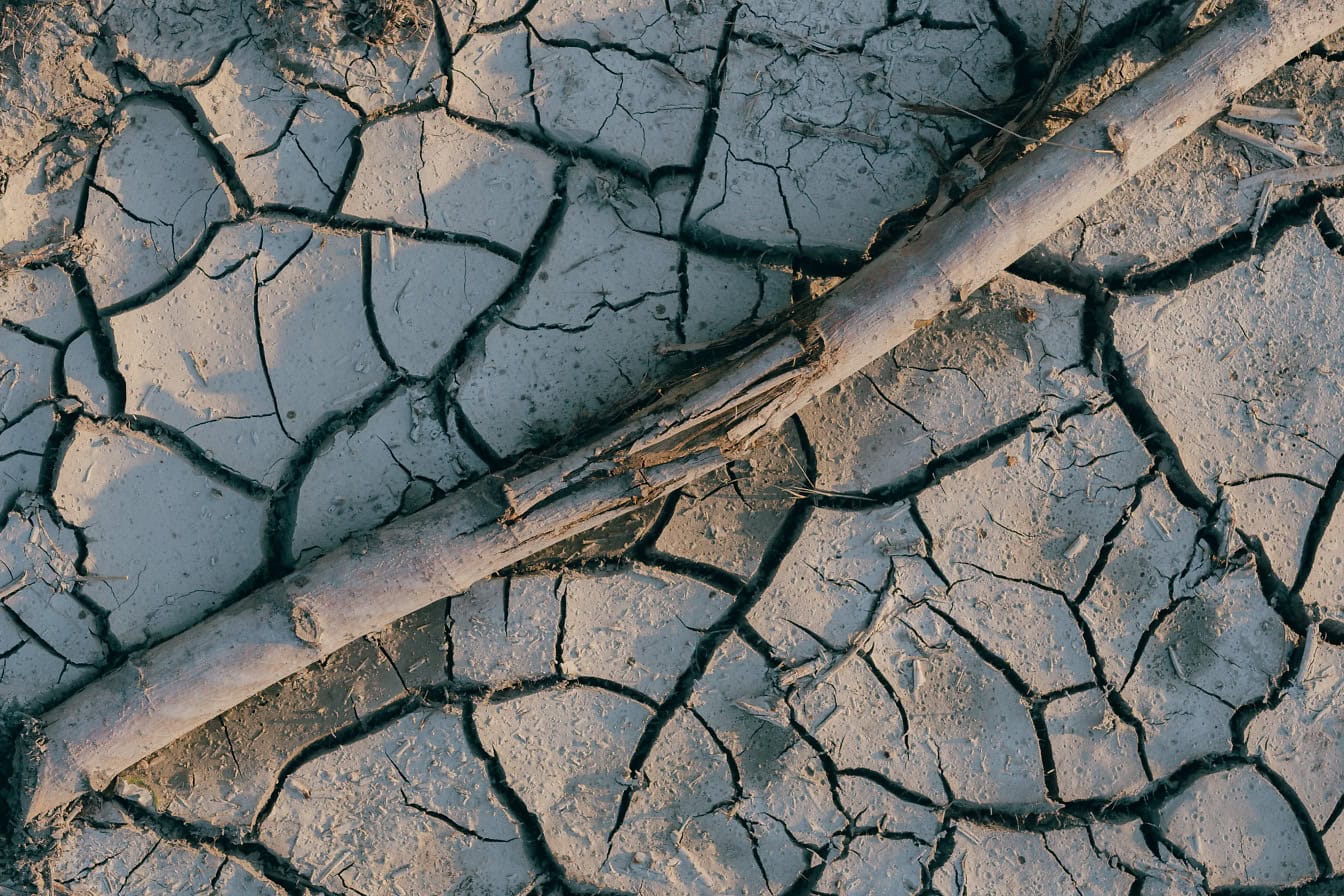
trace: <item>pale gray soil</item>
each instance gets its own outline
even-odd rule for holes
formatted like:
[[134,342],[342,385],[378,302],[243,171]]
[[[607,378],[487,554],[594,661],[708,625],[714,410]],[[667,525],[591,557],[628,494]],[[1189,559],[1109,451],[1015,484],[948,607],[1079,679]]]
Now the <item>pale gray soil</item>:
[[[240,705],[34,830],[8,829],[0,892],[77,894],[1058,894],[1334,893],[1344,855],[1344,525],[1333,517],[1344,486],[1343,195],[1339,187],[1282,188],[1252,238],[1258,195],[1237,180],[1281,164],[1207,127],[991,284],[802,414],[750,458],[654,507],[427,608]],[[34,1],[0,17],[0,548],[0,702],[36,714],[139,648],[156,643],[338,543],[597,420],[674,370],[686,352],[826,288],[906,230],[937,193],[940,173],[991,130],[973,119],[911,111],[908,102],[1000,111],[1039,82],[1052,4],[1043,0],[554,2],[408,3],[387,31],[362,16],[375,4],[238,0],[80,1],[58,7]],[[1079,111],[1152,64],[1181,32],[1193,3],[1111,0],[1091,4],[1060,107]],[[1344,49],[1327,42],[1285,68],[1246,101],[1301,108],[1329,163],[1344,160]]]

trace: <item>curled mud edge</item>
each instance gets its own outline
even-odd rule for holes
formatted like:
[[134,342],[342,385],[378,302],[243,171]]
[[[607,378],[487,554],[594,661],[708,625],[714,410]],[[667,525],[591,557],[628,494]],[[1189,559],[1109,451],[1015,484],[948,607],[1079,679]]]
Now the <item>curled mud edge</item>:
[[981,193],[926,223],[816,303],[800,306],[746,350],[670,389],[626,424],[572,449],[558,462],[485,477],[413,515],[351,540],[297,573],[273,583],[120,666],[25,726],[16,748],[17,815],[29,823],[89,791],[103,789],[124,769],[252,695],[354,640],[533,553],[650,502],[720,467],[818,397],[894,346],[1149,164],[1279,66],[1344,26],[1344,2],[1266,2],[1228,17],[1062,132],[1056,142],[1111,151],[1084,154],[1045,144],[989,180]]

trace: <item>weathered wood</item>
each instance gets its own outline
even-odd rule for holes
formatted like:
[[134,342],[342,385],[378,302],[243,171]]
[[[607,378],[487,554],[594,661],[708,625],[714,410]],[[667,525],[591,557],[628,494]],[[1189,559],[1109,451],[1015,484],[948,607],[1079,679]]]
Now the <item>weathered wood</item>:
[[820,395],[849,377],[989,279],[1154,160],[1279,66],[1344,26],[1344,0],[1264,0],[1227,17],[1126,88],[914,232],[815,304],[802,307],[741,352],[679,384],[623,424],[544,467],[489,477],[455,492],[427,509],[344,543],[340,548],[114,669],[28,725],[16,753],[19,812],[29,821],[91,790],[104,788],[123,770],[250,696],[356,639],[573,534],[590,529],[722,466]]

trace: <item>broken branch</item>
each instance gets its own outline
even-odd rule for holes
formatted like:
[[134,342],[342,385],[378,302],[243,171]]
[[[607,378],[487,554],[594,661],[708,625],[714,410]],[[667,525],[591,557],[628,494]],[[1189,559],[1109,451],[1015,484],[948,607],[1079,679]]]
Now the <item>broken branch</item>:
[[29,821],[89,791],[104,788],[124,769],[242,701],[347,644],[558,541],[606,522],[726,464],[822,393],[845,380],[995,275],[1227,107],[1228,102],[1311,45],[1344,27],[1344,0],[1264,0],[1224,20],[1067,128],[1058,142],[1098,150],[1079,153],[1046,143],[994,176],[964,202],[927,222],[819,301],[796,306],[749,347],[673,386],[614,430],[575,448],[546,468],[523,467],[479,480],[424,510],[352,539],[309,566],[278,580],[157,646],[139,653],[27,725],[16,750],[16,791],[20,817]]

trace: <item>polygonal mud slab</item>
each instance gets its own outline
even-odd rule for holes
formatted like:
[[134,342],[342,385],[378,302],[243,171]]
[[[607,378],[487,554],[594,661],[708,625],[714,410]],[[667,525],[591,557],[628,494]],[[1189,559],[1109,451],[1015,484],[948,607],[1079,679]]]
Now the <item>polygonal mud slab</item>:
[[35,709],[65,694],[96,675],[106,658],[109,645],[104,636],[104,610],[79,591],[84,582],[77,568],[82,548],[76,534],[61,523],[38,496],[22,492],[0,526],[0,574],[5,582],[0,587],[0,695],[0,702],[24,710]]
[[213,142],[228,156],[252,201],[323,210],[332,205],[353,149],[352,139],[358,120],[351,108],[329,92],[298,87],[282,75],[279,65],[254,41],[235,46],[212,75],[190,88],[190,94],[199,106]]
[[1146,732],[1146,755],[1153,773],[1162,777],[1202,755],[1225,752],[1230,746],[1232,715],[1241,707],[1264,698],[1278,680],[1289,657],[1289,642],[1282,622],[1265,601],[1252,566],[1216,571],[1189,589],[1177,593],[1172,601],[1154,614],[1138,644],[1121,693],[1141,721]]
[[1101,692],[1090,690],[1063,696],[1051,702],[1045,709],[1045,718],[1060,796],[1065,801],[1104,799],[1136,793],[1148,783],[1141,757],[1137,732],[1118,717]]
[[358,417],[326,436],[316,447],[316,453],[303,478],[297,502],[291,550],[295,556],[306,559],[329,550],[354,532],[371,528],[398,514],[417,510],[484,468],[479,459],[463,441],[452,418],[445,429],[431,397],[418,388],[399,388],[381,396],[375,405],[364,407]]
[[137,826],[127,814],[115,806],[105,805],[91,818],[74,826],[44,863],[43,872],[55,891],[77,896],[117,896],[131,892],[148,896],[172,896],[187,892],[223,896],[279,896],[286,891],[280,885],[271,882],[247,862],[189,842],[169,840]]
[[559,674],[560,648],[557,641],[561,620],[563,578],[558,576],[524,576],[526,577],[488,579],[476,584],[467,593],[449,598],[447,613],[449,648],[449,675],[457,680],[496,688]]
[[55,347],[37,341],[11,329],[0,329],[0,431],[34,410],[34,405],[52,398],[52,380],[55,357]]
[[1152,461],[1114,406],[1092,413],[1089,407],[1076,405],[1039,424],[1033,423],[1004,455],[984,459],[944,479],[918,499],[924,523],[932,533],[932,555],[950,582],[990,576],[1025,583],[1072,598],[1081,591],[1108,534],[1127,511],[1139,481],[1148,471]]
[[413,695],[442,681],[445,662],[444,604],[437,603],[402,620],[387,630],[356,641],[326,659],[277,684],[132,767],[118,778],[115,792],[147,809],[168,813],[192,823],[236,833],[251,832],[270,815],[290,775],[312,759],[338,750],[417,706]]
[[431,376],[441,362],[463,349],[464,330],[488,308],[500,300],[517,272],[513,261],[472,245],[398,239],[389,234],[372,238],[368,287],[372,295],[372,317],[379,339],[394,365],[414,376]]
[[7,613],[30,633],[34,641],[76,665],[89,666],[101,662],[106,651],[99,637],[99,614],[73,593],[82,583],[77,567],[80,556],[80,545],[75,533],[65,527],[35,495],[23,494],[0,528],[0,564],[10,579],[3,588],[3,602]]
[[258,482],[275,483],[283,470],[283,460],[298,447],[281,423],[259,341],[258,258],[268,245],[265,227],[224,227],[191,271],[168,294],[151,303],[113,316],[110,322],[124,380],[127,412],[169,425],[214,460]]
[[128,101],[119,112],[112,135],[99,155],[83,232],[91,247],[86,271],[94,299],[104,307],[145,290],[172,271],[206,233],[207,224],[230,217],[233,203],[215,166],[212,149],[204,136],[196,132],[180,109],[148,99]]
[[40,488],[43,463],[53,431],[54,415],[49,407],[39,406],[16,419],[8,421],[0,428],[0,509],[10,508],[24,492],[34,492]]
[[6,328],[17,326],[47,339],[58,340],[65,339],[83,325],[83,319],[71,285],[69,276],[59,268],[49,267],[36,270],[19,269],[0,274],[0,317]]
[[1283,886],[1310,878],[1317,870],[1308,844],[1291,809],[1280,793],[1251,767],[1242,767],[1202,776],[1163,808],[1162,823],[1167,837],[1193,861],[1206,870],[1208,886],[1249,885]]
[[87,595],[107,610],[110,633],[121,646],[130,647],[161,639],[195,622],[222,604],[261,564],[264,514],[260,494],[184,458],[169,446],[123,426],[80,419],[73,430],[57,470],[53,498],[64,519],[82,530],[88,546],[81,570]]
[[1210,498],[1225,488],[1236,525],[1262,538],[1277,575],[1291,583],[1297,571],[1304,533],[1314,511],[1311,491],[1301,494],[1301,482],[1325,484],[1344,450],[1344,395],[1335,384],[1339,321],[1330,284],[1344,277],[1344,259],[1325,245],[1315,228],[1289,229],[1263,259],[1245,260],[1176,292],[1123,300],[1116,312],[1116,345],[1127,358],[1134,381],[1169,428],[1193,481]]
[[1009,831],[982,824],[957,824],[952,855],[940,867],[933,880],[942,892],[987,893],[1015,893],[1032,896],[1071,892],[1087,896],[1126,892],[1140,880],[1096,849],[1087,830],[1075,829],[1037,833]]
[[292,772],[260,831],[262,842],[292,859],[313,883],[342,892],[382,891],[408,894],[427,891],[505,893],[524,891],[533,880],[521,835],[508,811],[491,792],[486,768],[471,735],[464,733],[461,711],[450,706],[414,712],[336,751],[313,759]]
[[1314,639],[1309,654],[1302,659],[1292,683],[1285,691],[1281,699],[1254,718],[1247,727],[1245,738],[1252,755],[1260,756],[1273,774],[1281,777],[1301,801],[1301,809],[1313,828],[1324,834],[1325,844],[1332,861],[1339,861],[1344,854],[1336,826],[1344,799],[1344,778],[1337,769],[1344,764],[1344,744],[1340,744],[1344,726],[1337,698],[1344,676],[1344,658],[1340,647]]
[[[606,202],[593,187],[603,175],[583,165],[572,169],[568,182],[568,207],[524,295],[510,301],[497,326],[487,333],[459,373],[461,407],[487,442],[501,455],[545,443],[654,383],[662,366],[658,348],[680,342],[676,332],[681,306],[678,276],[679,251],[676,242],[632,230],[620,220],[618,207]],[[750,314],[754,301],[742,309],[743,318]]]
[[558,635],[556,654],[562,674],[610,681],[628,687],[658,702],[667,697],[704,632],[717,622],[731,602],[729,596],[697,582],[638,566],[619,575],[567,577],[561,584],[561,630]]
[[1042,411],[1049,400],[1085,399],[1101,391],[1093,379],[1065,371],[1081,362],[1081,298],[1004,274],[932,326],[925,327],[854,378],[825,395],[799,415],[811,430],[818,459],[818,487],[827,490],[866,493],[897,482],[936,456],[970,443],[997,427],[1011,426]]
[[363,290],[364,248],[358,238],[296,228],[277,228],[282,238],[297,241],[299,245],[282,254],[264,249],[258,260],[257,324],[264,365],[282,427],[290,437],[300,441],[321,421],[355,405],[385,382],[390,372],[378,354],[367,323]]
[[510,787],[535,814],[542,833],[561,865],[580,879],[592,881],[607,868],[609,837],[620,819],[623,794],[644,784],[627,776],[629,758],[652,713],[651,706],[630,696],[591,686],[561,685],[545,690],[529,691],[480,706],[474,713],[480,741],[487,752],[497,757]]
[[653,170],[692,164],[696,150],[696,136],[706,101],[705,90],[674,67],[655,59],[641,59],[626,51],[548,45],[543,42],[533,46],[531,57],[533,79],[530,99],[537,110],[540,130],[563,142],[594,147],[598,152],[636,159]]
[[469,235],[520,251],[530,242],[547,211],[556,164],[545,152],[523,143],[505,141],[438,110],[417,115],[402,115],[377,121],[361,133],[362,160],[358,173],[341,210],[348,214],[441,232]]
[[807,458],[800,443],[800,433],[788,429],[779,436],[761,441],[747,459],[732,462],[723,470],[684,488],[677,497],[673,513],[659,533],[654,545],[658,551],[692,561],[711,556],[718,568],[747,579],[759,566],[766,547],[784,523],[797,494],[807,487]]
[[1098,570],[1085,594],[1077,595],[1079,618],[1092,634],[1096,665],[1110,688],[1119,688],[1128,677],[1136,651],[1141,647],[1150,623],[1164,614],[1179,592],[1184,595],[1208,569],[1208,547],[1198,536],[1201,524],[1197,516],[1179,505],[1161,478],[1139,486],[1137,503],[1121,521],[1124,526],[1110,538],[1104,565]]
[[199,81],[208,77],[221,55],[237,53],[238,45],[253,35],[260,22],[255,6],[239,4],[228,0],[205,0],[191,5],[166,4],[144,7],[111,5],[105,12],[105,26],[122,38],[121,51],[147,78],[156,81],[174,83]]
[[965,108],[1000,101],[1010,92],[1010,47],[998,32],[961,29],[934,30],[910,20],[867,38],[860,53],[811,52],[807,36],[764,34],[762,40],[735,42],[728,53],[715,131],[687,220],[694,228],[754,245],[863,250],[888,216],[914,208],[929,198],[935,169],[929,154],[945,151],[970,129],[957,119],[934,123],[912,113],[905,103],[928,103],[933,98]]

